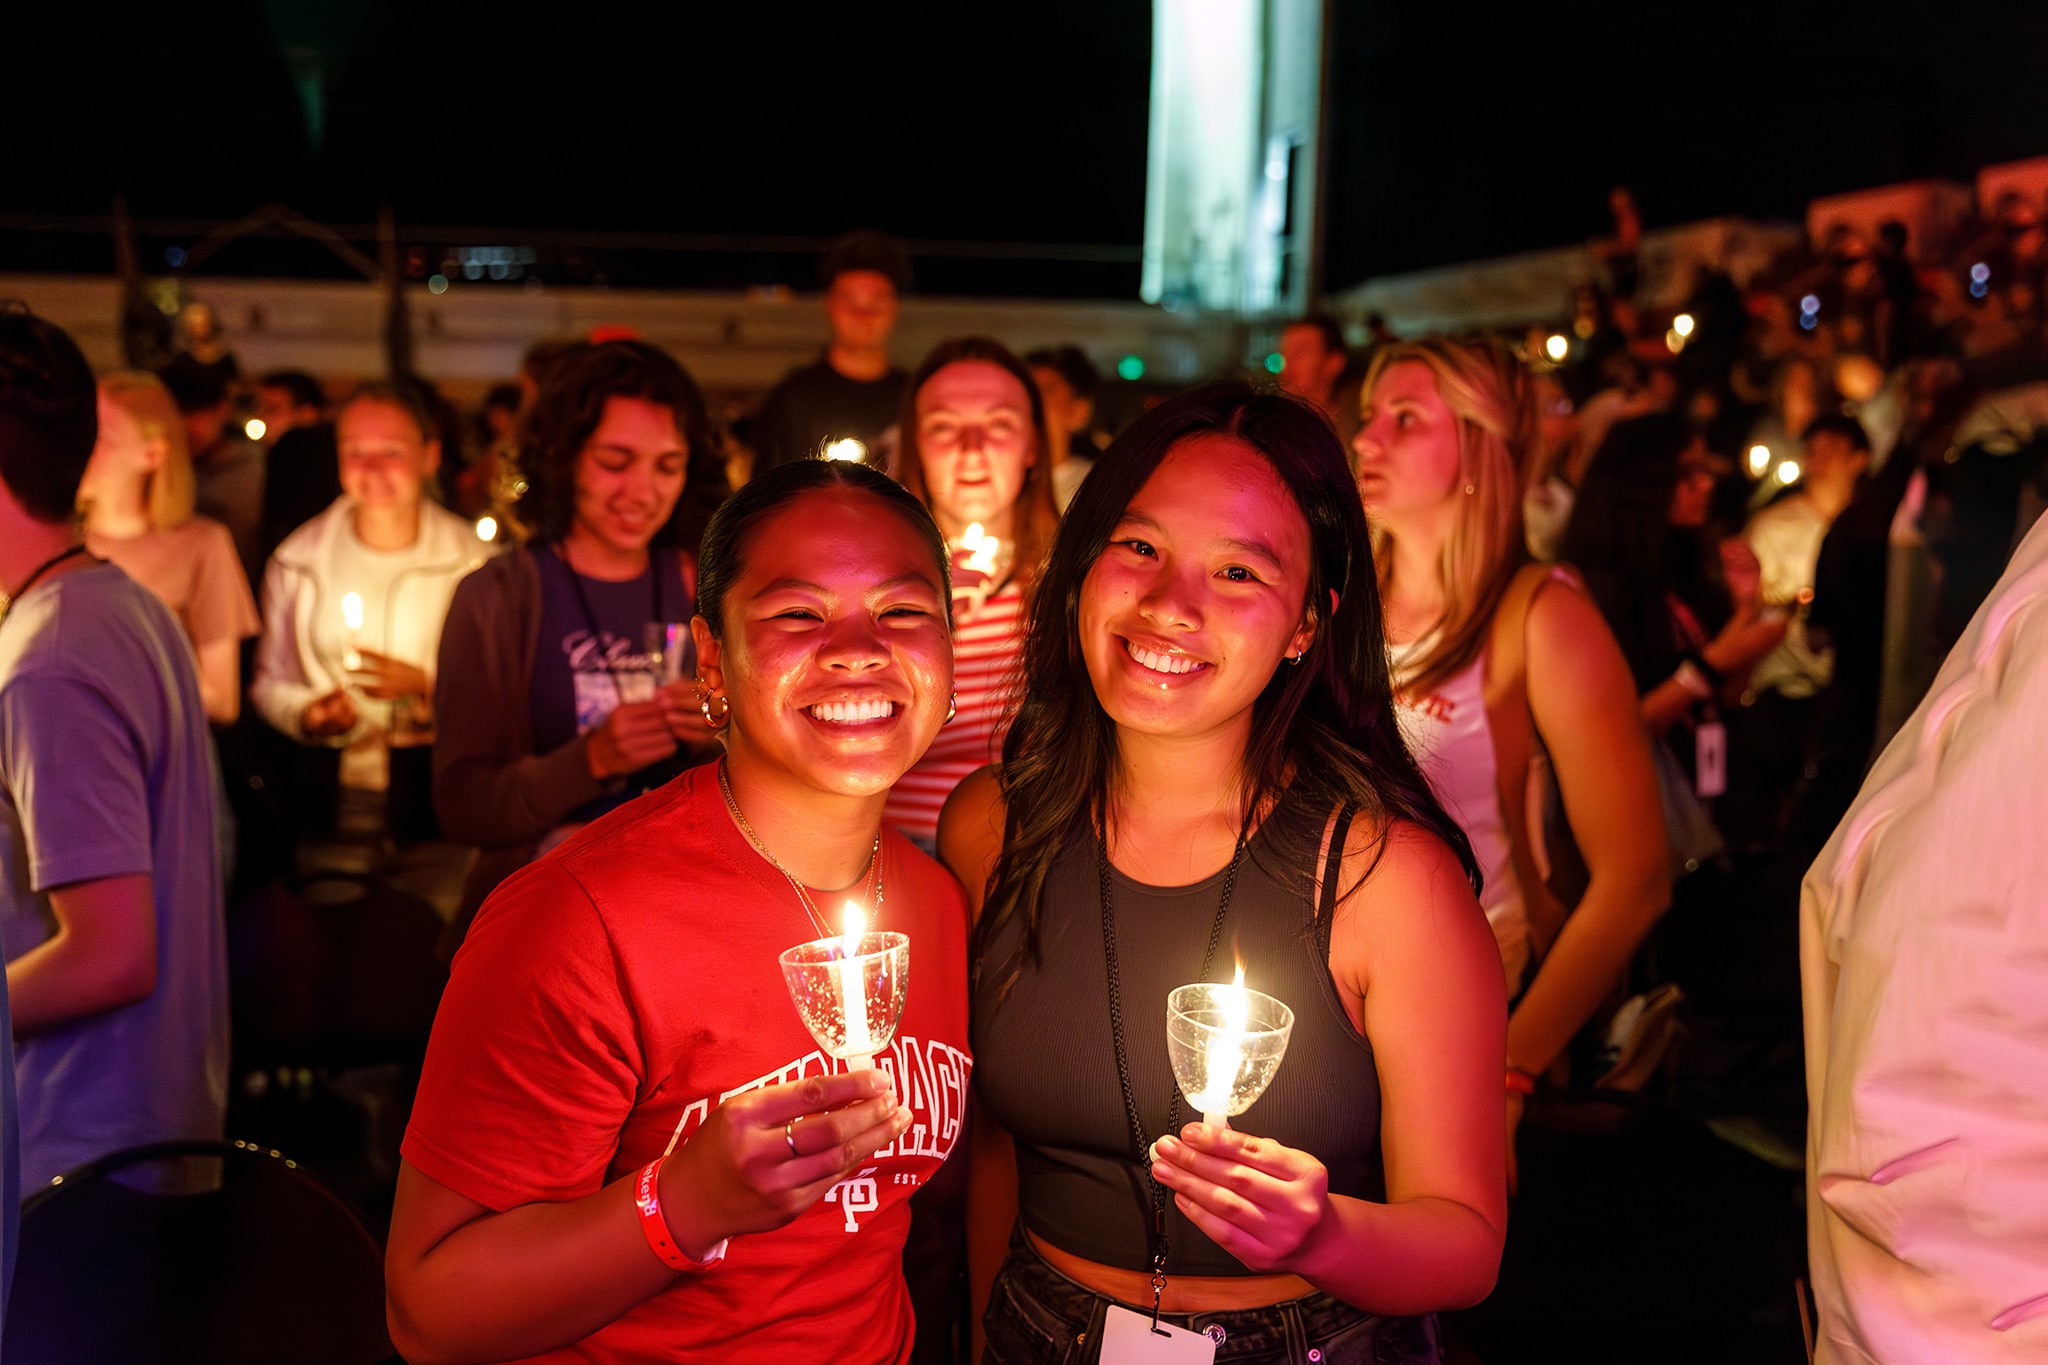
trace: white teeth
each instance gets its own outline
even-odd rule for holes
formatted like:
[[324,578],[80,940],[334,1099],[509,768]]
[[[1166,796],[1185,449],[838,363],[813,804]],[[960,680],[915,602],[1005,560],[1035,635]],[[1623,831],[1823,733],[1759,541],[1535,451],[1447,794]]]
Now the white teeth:
[[1163,653],[1147,649],[1127,641],[1126,648],[1131,657],[1144,667],[1153,671],[1171,674],[1186,674],[1206,666],[1203,662],[1182,655]]
[[896,707],[890,700],[871,699],[857,702],[827,702],[807,708],[808,713],[818,720],[841,723],[857,723],[886,718],[894,714]]

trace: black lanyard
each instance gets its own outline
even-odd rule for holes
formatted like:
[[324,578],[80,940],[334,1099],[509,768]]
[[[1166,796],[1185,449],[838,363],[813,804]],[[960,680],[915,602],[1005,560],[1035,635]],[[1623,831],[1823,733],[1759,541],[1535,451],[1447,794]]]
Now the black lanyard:
[[4,609],[0,609],[0,622],[4,622],[17,602],[39,581],[51,571],[70,558],[88,554],[87,548],[83,545],[72,545],[39,565],[30,573],[19,589],[9,596]]
[[[1166,1226],[1166,1189],[1150,1174],[1149,1150],[1130,1078],[1124,1026],[1114,918],[1111,872],[1105,837],[1098,834],[1096,851],[1109,1006],[1117,1071],[1138,1165],[1144,1170],[1149,1191],[1152,1220],[1152,1325],[1156,1330],[1166,1278],[1164,1271],[1169,1248]],[[1248,846],[1250,817],[1241,828],[1227,870],[1197,980],[1208,980],[1238,872]],[[1177,1130],[1181,1098],[1177,1085],[1170,1098],[1166,1127],[1168,1135]]]
[[[568,558],[565,547],[558,545],[555,549],[556,557],[568,574],[571,587],[605,672],[612,678],[618,703],[625,704],[626,692],[621,673],[604,644],[604,632],[589,601],[580,576]],[[652,622],[665,624],[661,566],[657,552],[650,547],[649,571],[653,608]]]

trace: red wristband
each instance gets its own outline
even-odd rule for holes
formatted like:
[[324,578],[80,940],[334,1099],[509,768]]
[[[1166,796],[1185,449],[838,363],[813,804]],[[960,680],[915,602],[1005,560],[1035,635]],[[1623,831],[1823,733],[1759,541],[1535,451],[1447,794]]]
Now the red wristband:
[[1536,1088],[1536,1078],[1528,1072],[1510,1066],[1506,1068],[1505,1079],[1506,1090],[1510,1093],[1525,1096],[1532,1095]]
[[647,1164],[638,1175],[635,1188],[635,1203],[639,1213],[642,1230],[653,1251],[664,1264],[677,1271],[703,1270],[723,1261],[729,1243],[723,1239],[712,1248],[702,1261],[691,1258],[677,1246],[668,1228],[661,1207],[658,1190],[659,1173],[666,1159],[664,1155]]

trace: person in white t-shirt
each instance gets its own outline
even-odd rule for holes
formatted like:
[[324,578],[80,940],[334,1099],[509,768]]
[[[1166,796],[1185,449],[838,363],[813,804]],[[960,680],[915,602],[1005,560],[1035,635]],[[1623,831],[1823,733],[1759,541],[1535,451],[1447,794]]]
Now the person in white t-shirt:
[[252,701],[271,726],[305,744],[344,747],[343,785],[374,790],[385,786],[387,744],[417,744],[431,736],[432,670],[450,599],[459,580],[484,560],[490,549],[473,527],[426,496],[426,482],[439,465],[440,447],[424,403],[407,388],[374,383],[359,390],[337,414],[342,497],[283,541],[266,566],[263,595],[264,631],[256,662]]

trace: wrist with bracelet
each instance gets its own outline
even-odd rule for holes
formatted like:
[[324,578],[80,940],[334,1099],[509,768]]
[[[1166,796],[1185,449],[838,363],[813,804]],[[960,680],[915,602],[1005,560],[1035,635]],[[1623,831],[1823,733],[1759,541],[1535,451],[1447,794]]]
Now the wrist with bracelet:
[[659,1178],[667,1157],[663,1155],[643,1167],[635,1180],[634,1198],[643,1234],[657,1257],[670,1269],[678,1271],[703,1271],[722,1262],[728,1249],[729,1239],[720,1239],[701,1259],[691,1257],[677,1245],[662,1209],[659,1192]]

